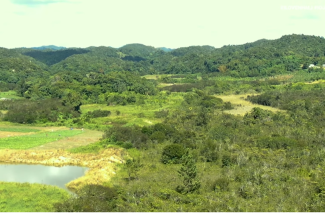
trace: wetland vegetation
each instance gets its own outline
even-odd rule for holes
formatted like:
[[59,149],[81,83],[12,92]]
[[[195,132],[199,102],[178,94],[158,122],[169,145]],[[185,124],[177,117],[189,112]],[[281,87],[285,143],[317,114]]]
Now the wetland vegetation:
[[[36,184],[0,183],[0,189],[8,194],[19,194],[16,200],[0,193],[0,210],[4,211],[111,212],[222,212],[323,212],[325,205],[325,159],[324,107],[325,75],[323,71],[325,40],[316,36],[288,35],[273,41],[264,40],[237,46],[227,46],[217,49],[209,46],[181,48],[166,52],[156,48],[138,44],[127,45],[118,49],[102,47],[53,51],[42,51],[35,49],[26,52],[22,49],[0,49],[0,97],[11,98],[0,101],[0,161],[7,163],[39,164],[57,166],[72,165],[90,167],[86,175],[67,184],[68,188],[75,191],[78,196],[72,197],[58,188]],[[309,64],[314,64],[319,68],[309,68]],[[50,201],[46,206],[44,197]]]

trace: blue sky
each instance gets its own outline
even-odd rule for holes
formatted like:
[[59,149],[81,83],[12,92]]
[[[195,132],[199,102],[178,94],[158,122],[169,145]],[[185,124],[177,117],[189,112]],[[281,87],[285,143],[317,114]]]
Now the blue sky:
[[230,0],[224,1],[210,0],[93,0],[0,0],[0,47],[12,48],[19,47],[29,47],[47,45],[53,45],[69,47],[106,46],[118,47],[131,43],[140,43],[156,47],[164,47],[175,48],[196,45],[210,45],[216,47],[227,45],[242,44],[260,39],[276,39],[288,34],[299,34],[325,36],[325,2],[318,0],[278,0],[272,1],[250,0]]

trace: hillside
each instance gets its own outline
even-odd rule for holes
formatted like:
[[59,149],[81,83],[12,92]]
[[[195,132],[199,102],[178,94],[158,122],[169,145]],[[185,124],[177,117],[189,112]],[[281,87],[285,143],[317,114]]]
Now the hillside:
[[0,48],[0,70],[5,75],[11,73],[11,77],[2,77],[2,81],[9,83],[17,83],[21,78],[16,76],[11,72],[22,72],[26,73],[47,72],[51,75],[66,71],[80,74],[84,77],[88,73],[108,73],[126,71],[137,75],[160,74],[192,74],[197,73],[238,77],[272,76],[279,74],[291,73],[302,69],[306,69],[310,64],[320,65],[325,64],[325,39],[321,37],[302,35],[286,35],[278,39],[274,40],[261,39],[257,41],[240,45],[230,45],[219,48],[215,48],[210,46],[193,46],[174,49],[168,52],[161,49],[141,44],[130,44],[119,48],[105,47],[89,47],[84,49],[76,48],[70,48],[58,50],[36,50],[28,48],[24,48],[10,49]]

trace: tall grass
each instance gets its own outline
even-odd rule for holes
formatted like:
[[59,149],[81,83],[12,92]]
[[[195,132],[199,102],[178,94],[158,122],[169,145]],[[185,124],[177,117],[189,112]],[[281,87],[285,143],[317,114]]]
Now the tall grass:
[[0,182],[0,211],[3,212],[53,212],[55,211],[53,207],[55,203],[61,202],[70,197],[69,193],[64,190],[54,186],[50,186],[39,184]]

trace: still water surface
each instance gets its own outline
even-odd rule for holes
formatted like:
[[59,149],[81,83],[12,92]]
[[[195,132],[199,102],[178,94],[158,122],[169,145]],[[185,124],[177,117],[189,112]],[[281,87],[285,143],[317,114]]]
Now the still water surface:
[[31,165],[19,164],[15,165],[11,164],[0,164],[0,181],[7,182],[18,182],[22,183],[26,182],[31,183],[37,183],[57,186],[66,190],[69,190],[65,186],[67,183],[84,175],[88,168],[75,166],[69,166],[59,167],[39,165]]

